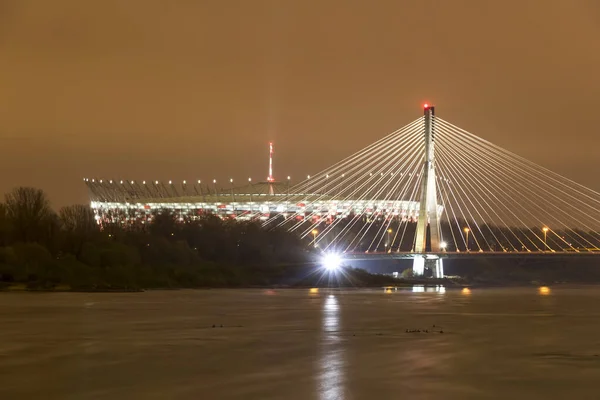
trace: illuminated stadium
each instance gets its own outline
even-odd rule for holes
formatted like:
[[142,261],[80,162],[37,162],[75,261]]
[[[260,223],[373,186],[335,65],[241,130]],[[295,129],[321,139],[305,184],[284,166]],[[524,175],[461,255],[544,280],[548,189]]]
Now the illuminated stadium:
[[[292,187],[290,177],[280,183],[273,178],[272,157],[272,144],[270,144],[269,175],[266,181],[253,183],[250,179],[246,185],[234,186],[231,180],[228,187],[219,186],[215,180],[206,183],[200,180],[192,182],[187,181],[175,182],[120,180],[83,178],[90,194],[91,206],[94,210],[99,223],[144,223],[150,220],[155,213],[170,209],[181,221],[193,220],[207,214],[212,214],[224,218],[233,218],[245,220],[258,219],[264,220],[278,214],[298,220],[345,217],[352,214],[375,215],[382,213],[396,216],[404,220],[418,217],[419,202],[399,200],[397,196],[375,196],[368,199],[357,194],[357,190],[351,195],[345,195],[345,188],[350,188],[358,183],[338,182],[332,176],[330,184],[341,186],[337,191],[328,190],[310,191],[303,190],[311,180],[310,176],[304,181]],[[344,173],[337,177],[344,180]]]
[[273,214],[295,214],[298,220],[308,215],[324,217],[346,216],[352,213],[368,215],[392,208],[399,210],[396,214],[405,217],[417,217],[419,203],[410,201],[362,200],[342,199],[331,197],[327,198],[319,193],[293,193],[287,182],[263,182],[227,189],[207,186],[197,182],[192,184],[184,181],[178,184],[172,182],[164,183],[156,181],[150,182],[121,181],[90,179],[85,178],[85,182],[90,192],[91,204],[100,222],[145,222],[154,212],[169,209],[182,219],[193,219],[204,214],[212,214],[224,217],[232,217],[240,219],[264,219]]

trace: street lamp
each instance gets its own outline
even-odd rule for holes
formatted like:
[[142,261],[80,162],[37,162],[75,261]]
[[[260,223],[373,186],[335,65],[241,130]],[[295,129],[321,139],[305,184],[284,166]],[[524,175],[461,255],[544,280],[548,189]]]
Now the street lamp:
[[443,252],[445,252],[447,247],[447,242],[443,241],[440,243],[440,247]]
[[390,227],[387,231],[387,241],[390,248],[389,252],[390,250],[391,252],[391,246],[392,246],[390,238],[390,236],[393,231]]
[[548,247],[547,244],[547,233],[549,230],[549,228],[544,226],[542,229],[542,230],[544,234],[544,251],[546,251]]
[[252,184],[252,178],[250,177],[249,176],[248,180],[250,188],[249,192],[250,200],[251,204],[253,202],[252,193],[253,189]]
[[466,235],[466,251],[469,251],[469,234],[470,230],[467,226],[466,228],[465,226],[464,231]]
[[313,247],[316,247],[316,237],[318,233],[318,230],[314,229],[312,230],[313,238]]

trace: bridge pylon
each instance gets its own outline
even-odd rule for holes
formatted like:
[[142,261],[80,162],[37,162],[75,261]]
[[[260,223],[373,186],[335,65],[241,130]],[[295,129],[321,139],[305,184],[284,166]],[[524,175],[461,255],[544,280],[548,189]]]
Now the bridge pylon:
[[443,278],[443,270],[442,261],[439,257],[426,256],[427,250],[427,238],[429,232],[430,252],[435,253],[439,253],[441,249],[440,232],[437,198],[436,176],[435,169],[435,107],[426,104],[424,107],[424,129],[425,151],[423,165],[421,184],[421,193],[419,213],[417,225],[415,242],[413,252],[416,253],[413,265],[413,271],[414,275],[423,275],[425,267],[429,267],[433,269],[434,277],[439,278]]

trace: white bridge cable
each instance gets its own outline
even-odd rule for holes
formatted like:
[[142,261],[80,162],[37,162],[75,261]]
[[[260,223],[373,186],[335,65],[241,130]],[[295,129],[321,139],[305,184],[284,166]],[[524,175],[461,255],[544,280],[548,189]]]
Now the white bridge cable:
[[[373,179],[373,175],[369,171],[389,168],[386,165],[380,166],[390,160],[392,160],[404,151],[404,149],[409,149],[418,145],[418,139],[419,133],[417,129],[416,131],[410,133],[408,138],[402,143],[398,143],[392,147],[388,147],[382,154],[376,154],[372,156],[370,162],[366,165],[360,165],[361,169],[350,176],[353,177],[359,174],[359,182],[363,180],[363,183],[345,198],[340,201],[348,201],[353,194],[357,194],[361,190]],[[353,202],[353,205],[367,197],[374,186],[375,186],[381,181],[381,177],[379,180]],[[289,229],[294,230],[305,223],[305,219]],[[315,203],[322,198],[327,198],[329,193],[325,193],[312,203]],[[313,211],[308,217],[312,217],[313,215],[320,214],[321,210],[317,211]],[[341,200],[339,199],[327,199],[333,202]],[[313,228],[309,228],[305,231],[305,235],[311,229]],[[332,190],[337,190],[337,186],[331,189]],[[372,198],[373,200],[376,196]]]
[[[496,163],[496,165],[501,165],[513,176],[508,179],[514,179],[519,185],[539,198],[543,202],[541,203],[554,208],[562,213],[562,215],[569,216],[577,215],[578,210],[575,209],[570,212],[564,210],[557,205],[548,201],[547,196],[541,194],[534,191],[531,187],[532,186],[553,197],[559,200],[560,202],[565,203],[569,206],[570,204],[559,197],[543,186],[542,186],[535,181],[528,181],[525,184],[519,181],[523,179],[521,173],[523,172],[517,166],[518,172],[507,166],[507,163],[502,159],[495,158],[495,153],[487,147],[480,144],[466,143],[466,145],[474,148],[479,152],[483,151],[486,154],[491,156],[491,161]],[[535,206],[543,212],[553,217],[562,225],[566,228],[571,228],[568,224],[558,220],[556,216],[545,210],[546,207],[539,207],[539,203],[534,203]],[[596,233],[593,228],[592,228],[576,217],[572,217],[573,220],[583,225],[592,232]],[[597,219],[588,214],[584,214],[586,219],[591,219],[598,221]],[[460,143],[460,144],[464,149],[465,143]],[[552,188],[552,184],[548,184],[549,187]],[[525,197],[523,197],[527,200],[531,200]]]
[[[449,128],[455,131],[484,143],[492,147],[514,162],[524,166],[543,175],[554,182],[564,186],[568,189],[582,195],[596,203],[600,204],[600,193],[578,183],[551,170],[524,158],[497,145],[471,133],[440,118],[437,118]],[[583,190],[588,192],[587,194],[560,180],[563,180]],[[568,195],[570,193],[564,193]]]
[[[527,247],[516,234],[512,230],[512,229],[497,212],[495,207],[489,207],[487,200],[483,199],[486,204],[496,215],[500,221],[511,233],[519,242],[523,247]],[[451,156],[452,152],[446,151],[443,145],[443,140],[439,140],[439,145],[436,149],[441,157],[441,159],[452,159],[456,163],[459,161],[456,158]],[[475,178],[479,185],[479,189],[483,191],[488,199],[488,200],[492,201],[488,194],[488,193],[492,195],[496,200],[499,200],[496,195],[489,190],[488,187],[479,180]],[[472,163],[465,163],[462,167],[466,169],[473,174]],[[501,231],[510,246],[511,245],[515,251],[517,250],[512,243],[506,236],[502,230]],[[452,180],[442,179],[449,187],[450,183],[455,183]],[[455,215],[455,220],[459,231],[463,231],[462,230]],[[452,202],[448,199],[448,203],[453,211]],[[510,211],[503,202],[500,202],[500,205],[506,207]],[[466,248],[466,243],[464,237],[461,236]],[[490,224],[486,224],[489,228]],[[494,235],[497,241],[498,241],[497,237]]]
[[[465,214],[461,205],[461,201],[457,199],[456,195],[449,185],[447,185],[447,193],[451,194],[455,204],[463,218],[467,227],[469,231],[474,232],[468,219]],[[474,234],[472,236],[479,250],[481,250],[481,247],[477,238]],[[437,134],[438,128],[436,123],[436,142],[439,142],[439,137]],[[468,249],[468,244],[466,241],[466,249]],[[476,224],[477,228],[479,226]],[[460,196],[460,192],[458,195]],[[462,202],[464,203],[464,199]],[[467,209],[469,213],[470,211]]]
[[[470,166],[475,163],[466,163],[462,166],[473,174],[478,173],[485,172],[485,184],[478,179],[476,179],[479,185],[479,189],[491,200],[488,193],[498,201],[498,204],[490,207],[497,216],[497,211],[501,212],[504,207],[520,224],[531,232],[535,236],[539,239],[535,232],[531,231],[531,224],[525,222],[518,216],[506,205],[509,201],[499,199],[497,194],[493,193],[488,187],[490,184],[508,198],[514,198],[514,192],[511,192],[512,196],[508,194],[506,190],[502,189],[499,185],[494,182],[495,176],[499,172],[496,170],[492,171],[486,170],[476,163],[477,168]],[[532,241],[530,237],[519,227],[512,228],[506,223],[502,217],[498,215],[500,221],[520,243],[525,249],[530,250],[527,246],[513,230],[518,230],[535,248],[540,249],[536,242]],[[467,153],[461,148],[451,147],[456,154],[460,154],[463,159],[472,161],[477,159],[477,157],[472,157],[471,154]],[[500,185],[507,186],[506,182],[500,181]],[[521,206],[526,212],[530,211]],[[509,186],[506,188],[510,191],[511,187]]]
[[[504,224],[512,234],[526,250],[530,251],[526,244],[520,239],[518,235],[514,233],[513,229],[518,230],[525,238],[529,242],[538,250],[540,249],[536,242],[531,239],[521,228],[512,228],[505,223]],[[539,236],[530,228],[531,224],[525,223],[518,217],[513,213],[514,217],[519,219],[521,225],[531,232],[538,240],[541,240]],[[497,186],[493,180],[486,175],[487,184],[491,184],[500,190],[503,190]],[[464,159],[468,159],[462,151],[457,149],[456,152],[462,155]],[[497,205],[493,205],[499,207],[505,205],[505,201],[500,201]],[[525,207],[521,207],[526,213],[529,212]],[[478,172],[481,172],[481,168],[478,168]],[[495,194],[492,195],[496,198],[498,197]],[[508,195],[507,192],[503,194]],[[493,206],[492,209],[496,209]],[[481,187],[483,190],[484,186]]]
[[[527,214],[531,216],[537,223],[534,225],[540,224],[540,226],[549,225],[554,225],[552,224],[548,224],[548,220],[544,221],[540,218],[536,216],[528,209],[521,204],[523,202],[517,202],[516,206],[521,208]],[[565,223],[555,216],[553,216],[548,212],[542,209],[545,215],[550,215],[553,220],[557,222],[566,229],[570,231],[577,236],[578,236],[589,244],[593,246],[591,242],[588,241],[571,228]],[[527,228],[545,248],[545,244],[539,234],[531,230],[530,225],[526,224],[521,221],[521,224],[525,225]],[[539,204],[527,197],[522,197],[523,201],[535,206]],[[518,193],[513,190],[509,192],[513,200],[518,197]],[[518,186],[528,192],[528,187],[518,183],[513,183],[514,186]],[[569,247],[573,248],[564,238],[557,236]],[[534,193],[541,202],[545,199],[538,194]],[[492,182],[493,178],[494,177],[488,178],[488,182]],[[499,174],[499,170],[494,170],[495,174]],[[527,234],[526,237],[531,243],[531,240]],[[534,245],[540,250],[535,241]],[[575,239],[581,246],[582,243]],[[551,231],[556,234],[552,229]]]
[[[538,234],[531,229],[531,224],[526,223],[519,219],[521,224],[531,232],[531,234],[543,245],[545,244]],[[528,235],[524,233],[522,229],[514,228],[518,230],[531,243],[535,246],[537,250],[541,250],[537,242],[532,240]],[[508,228],[513,235],[521,244],[526,250],[530,250],[520,239],[518,235],[513,232],[512,228],[508,227]],[[524,211],[532,216],[537,222],[535,225],[538,223],[544,225],[544,223],[540,219],[536,217],[526,208],[521,206]],[[499,187],[493,182],[493,178],[488,176],[492,173],[487,170],[487,174],[486,178],[488,183],[492,183],[495,187]],[[509,194],[505,193],[508,196],[515,196],[515,192],[511,191]],[[464,152],[461,150],[457,150],[457,153],[460,153],[465,158]],[[498,203],[504,205],[505,201]],[[478,172],[482,172],[480,167]],[[497,170],[493,171],[498,174]]]
[[[487,217],[491,219],[486,207],[483,207],[477,196],[473,192],[473,187],[469,180],[465,179],[463,172],[457,168],[457,162],[453,157],[445,158],[444,155],[443,149],[438,149],[440,150],[439,154],[440,158],[436,157],[436,162],[440,160],[440,165],[448,164],[448,168],[442,176],[449,174],[453,182],[462,179],[467,183],[466,189],[469,193],[465,193],[465,188],[459,186],[460,189],[465,195],[479,217],[481,221],[486,221],[478,208],[482,208]],[[502,244],[491,228],[489,223],[485,223],[484,225],[493,237],[497,244],[502,247]],[[480,228],[480,231],[490,252],[492,248]],[[478,207],[473,204],[472,198],[477,203]]]
[[[372,172],[368,172],[369,176],[367,179],[365,175],[366,180],[343,200],[342,201],[348,201],[374,179],[376,180],[362,195],[355,198],[350,205],[350,209],[353,209],[355,204],[364,201],[373,189],[379,185],[383,179],[383,174],[378,178],[373,176]],[[409,148],[405,151],[397,151],[379,162],[377,169],[383,163],[393,159],[399,154],[404,154],[399,161],[401,161],[406,158],[411,148],[414,153],[418,150],[418,133],[411,141],[400,149]],[[336,219],[333,223],[329,225],[320,237],[320,239],[324,238],[327,232],[334,228],[339,223],[340,219]],[[305,235],[314,227],[321,223],[317,222],[302,234]],[[366,207],[363,207],[362,211],[359,215],[360,218],[366,211]],[[376,199],[379,192],[378,192],[371,197]],[[389,169],[389,164],[385,165],[384,169]]]
[[[462,153],[463,157],[472,155],[464,153],[465,146],[477,154],[485,154],[489,159],[482,159],[478,156],[480,162],[479,166],[483,163],[493,170],[487,172],[487,177],[488,183],[497,178],[498,173],[500,170],[507,179],[498,181],[504,186],[508,185],[507,190],[512,191],[508,198],[508,202],[519,206],[539,223],[549,225],[533,214],[519,202],[513,201],[516,199],[521,199],[531,204],[536,208],[564,227],[589,244],[595,246],[571,228],[568,224],[563,222],[555,215],[549,213],[545,208],[538,205],[542,204],[549,205],[562,213],[561,215],[567,215],[569,214],[553,203],[549,203],[546,197],[534,191],[531,187],[533,186],[558,199],[562,200],[553,193],[533,181],[522,183],[523,177],[520,173],[516,172],[514,163],[509,166],[507,161],[498,157],[493,148],[468,140],[464,142],[458,142],[457,135],[461,136],[460,132],[453,131],[447,138],[454,146],[456,150]],[[537,203],[525,196],[523,191],[515,191],[515,186],[518,186],[527,192],[531,193],[539,199]],[[544,242],[537,233],[532,231],[535,237],[542,243]],[[592,229],[577,218],[574,218],[577,222],[586,225],[587,229]],[[507,184],[507,180],[511,182],[512,186]],[[561,240],[568,244],[562,237]],[[516,167],[521,171],[520,167]]]
[[[481,214],[477,208],[473,203],[471,199],[470,193],[466,193],[463,185],[455,185],[459,190],[458,194],[470,217],[480,234],[483,240],[486,244],[488,249],[491,250],[491,247],[484,234],[477,220],[473,215],[468,205],[465,200],[465,197],[471,206],[479,216],[481,221],[485,221]],[[450,176],[451,182],[458,182],[459,180],[458,175],[454,174],[456,167],[450,162],[448,162],[449,168],[446,169],[444,175]],[[445,167],[444,159],[440,159],[440,166]],[[480,251],[483,251],[477,240],[476,241]],[[474,230],[473,234],[474,240],[477,237]]]
[[[393,220],[393,216],[394,208],[392,207],[386,219],[388,224],[381,224],[372,241],[367,250],[367,251],[371,251],[376,240],[379,236],[379,240],[374,249],[378,249],[387,233]],[[399,202],[402,197],[404,197],[405,193],[409,187],[409,181],[407,181],[402,189],[399,193],[395,203]],[[413,170],[418,171],[419,161],[419,154],[415,154],[416,157],[414,158],[412,166]],[[391,197],[391,194],[401,185],[401,180],[398,180],[393,188],[389,191],[388,197]],[[392,243],[388,243],[389,247],[389,251],[391,252]]]
[[[387,146],[383,151],[383,154],[372,154],[367,157],[366,164],[363,162],[354,166],[350,170],[351,174],[350,177],[363,173],[370,168],[374,168],[377,169],[384,161],[380,158],[383,156],[387,156],[384,160],[392,157],[406,147],[413,143],[418,135],[418,131],[414,130],[407,133],[407,137],[404,143],[399,142],[392,147]],[[333,191],[337,189],[337,185],[326,192],[321,191],[311,202],[307,199],[302,199],[299,201],[307,203],[304,206],[309,205],[313,206],[318,205],[319,201],[333,201],[334,199],[329,195],[330,191]],[[297,211],[279,224],[278,226],[285,224],[289,219],[301,213]],[[290,229],[294,230],[305,222],[305,218]],[[320,209],[319,212],[313,211],[309,216],[320,214]],[[326,174],[326,179],[329,180],[329,174]],[[360,168],[358,172],[353,172],[358,168]],[[346,176],[343,173],[342,179]]]
[[[370,195],[373,190],[378,189],[375,193],[370,196],[370,199],[377,199],[380,194],[382,193],[392,180],[388,178],[387,182],[382,187],[381,184],[388,175],[387,174],[396,169],[396,175],[403,168],[409,158],[419,153],[422,144],[419,139],[422,133],[421,131],[410,144],[410,146],[407,150],[403,152],[401,157],[397,159],[395,163],[391,165],[388,163],[385,167],[386,172],[382,173],[378,176],[369,172],[369,178],[360,186],[364,186],[369,183],[374,179],[376,180],[363,194],[357,201],[365,201],[366,197]],[[349,230],[367,211],[367,207],[363,207],[362,211],[354,221],[348,228]],[[393,157],[389,157],[384,161],[394,161]],[[398,165],[404,161],[404,164],[398,170]],[[387,199],[383,199],[382,201],[389,200]]]
[[[487,200],[492,201],[490,194],[498,200],[496,196],[486,187],[488,186],[484,184],[473,174],[472,163],[468,163],[463,167],[467,168],[465,172],[469,174],[471,178],[475,179],[478,186],[474,188],[467,179],[463,177],[470,185],[473,189],[473,193],[478,194],[478,189],[482,191],[486,198],[482,196],[481,197],[487,208],[484,208],[484,211],[492,221],[493,219],[486,210],[489,209],[493,212],[501,223],[520,243],[525,248],[525,244],[514,233],[511,228],[498,213],[495,207],[490,206]],[[448,158],[452,160],[454,165],[460,161],[451,153],[446,151],[442,145],[436,148],[442,158]],[[509,246],[513,247],[513,250],[517,250],[505,233],[504,230],[500,229],[501,234],[506,240]],[[504,247],[494,233],[489,224],[486,224],[488,228],[496,240],[504,250]],[[460,227],[457,220],[457,225],[460,232]],[[481,205],[479,201],[476,196],[476,201]],[[455,231],[451,230],[453,236]],[[439,144],[443,144],[441,140]],[[445,180],[442,175],[442,180]]]
[[331,175],[338,171],[342,170],[349,163],[353,162],[357,159],[361,159],[368,154],[376,153],[379,149],[384,148],[391,143],[395,143],[399,137],[406,133],[411,131],[417,126],[422,125],[423,116],[419,118],[391,133],[340,161],[324,169],[301,182],[293,186],[291,193],[297,194],[305,192],[310,186],[321,185],[320,180],[324,180],[327,174]]
[[[371,171],[374,168],[370,165],[360,164],[361,169],[357,172],[351,174],[346,170],[340,176],[339,173],[332,183],[335,185],[329,191],[334,193],[334,195],[340,196],[344,193],[352,191],[352,186],[348,185],[344,188],[345,181],[345,177],[352,178],[366,179],[366,173]],[[391,153],[394,149],[396,153],[400,153],[402,149],[406,148],[415,143],[414,139],[418,137],[422,128],[417,125],[411,130],[404,133],[405,138],[403,143],[399,141],[393,148],[386,149],[383,154],[373,154],[371,158],[376,158],[373,162],[377,161],[377,158]],[[326,183],[331,175],[335,174],[332,172],[325,175]],[[388,165],[379,170],[388,170]],[[382,176],[386,173],[385,172],[381,172]]]
[[[416,199],[419,194],[418,190],[421,186],[421,182],[423,177],[423,173],[417,173],[417,180],[413,188],[410,198]],[[404,224],[404,226],[400,240],[397,252],[400,252],[401,246],[404,241],[405,234],[408,227],[409,221],[408,214],[407,219]],[[416,238],[416,228],[415,230],[415,234],[411,243],[410,250],[414,249]]]
[[[362,167],[365,161],[372,163],[366,165],[371,165],[381,157],[379,150],[382,149],[385,155],[395,151],[404,144],[399,139],[405,138],[410,141],[413,136],[416,136],[420,119],[387,136],[384,141],[379,140],[376,146],[370,146],[365,150],[355,153],[355,155],[347,158],[342,162],[336,163],[331,169],[327,169],[318,174],[315,179],[308,179],[294,186],[290,192],[288,198],[295,196],[296,200],[300,199],[310,204],[312,204],[325,197],[329,192],[325,193],[315,194],[315,190],[319,191],[319,186],[323,180],[328,180],[327,176],[334,173],[342,168],[357,164]],[[263,224],[265,226],[278,216],[274,216]],[[294,216],[300,214],[297,212],[285,220]],[[313,197],[312,201],[308,200]]]
[[[522,179],[524,175],[529,176],[532,180],[528,182],[532,185],[548,194],[554,198],[570,207],[574,207],[575,205],[570,203],[555,193],[551,192],[550,189],[556,190],[562,194],[566,195],[572,199],[579,201],[579,207],[584,206],[592,211],[600,217],[600,210],[567,193],[563,190],[555,187],[552,182],[543,181],[546,175],[538,176],[530,174],[530,171],[524,170],[519,165],[515,165],[512,159],[506,160],[505,158],[499,157],[496,152],[484,143],[476,141],[474,144],[470,139],[466,141],[469,145],[478,146],[485,149],[489,153],[493,154],[496,159],[500,162],[509,162],[514,168],[519,170],[519,174],[518,177]],[[600,219],[594,217],[588,213],[584,215],[590,219],[591,219],[600,224]],[[545,185],[543,186],[535,182],[541,182]],[[578,208],[577,211],[583,212],[584,211]],[[593,229],[589,227],[587,228],[593,231]],[[580,220],[576,222],[582,223]]]
[[[357,221],[362,219],[367,212],[367,208],[363,206],[362,212],[355,217],[351,224],[347,224],[330,243],[327,248],[331,246],[338,238],[341,235],[343,239],[356,223]],[[400,172],[401,177],[398,181],[399,184],[404,174],[401,172],[407,163],[410,158],[410,154],[416,155],[419,153],[420,143],[416,141],[417,146],[413,149],[411,153],[407,151],[404,155],[399,161],[406,160],[402,166],[397,169],[396,173],[392,173],[392,178]],[[332,228],[341,220],[337,219],[329,226]],[[379,182],[383,179],[384,175],[380,175]],[[407,171],[411,171],[410,167]],[[368,194],[371,189],[366,192]],[[376,193],[374,197],[378,196]],[[371,187],[374,187],[377,183]]]
[[[372,225],[374,221],[373,219],[369,219],[366,224],[362,225],[359,231],[348,245],[345,251],[346,253],[356,241],[357,245],[353,248],[354,251],[359,244],[360,246],[360,242],[364,237]],[[396,162],[396,167],[399,162],[404,160],[407,156],[411,157],[415,157],[419,155],[422,151],[422,141],[418,140],[417,142],[417,146],[409,156],[408,154],[402,159]],[[384,187],[380,187],[374,195],[376,197],[389,185],[390,179]],[[411,179],[413,173],[407,173],[408,179]],[[384,179],[384,175],[382,175],[378,178],[378,182]],[[362,215],[361,213],[361,218],[368,211],[364,208]],[[353,227],[357,220],[356,219],[350,228]],[[377,214],[374,209],[372,212],[376,216]],[[356,240],[360,237],[357,243]]]
[[[488,221],[481,215],[478,209],[476,209],[482,221],[486,222],[486,226],[498,244],[504,249],[504,247],[492,229],[492,226],[488,223],[494,220],[488,210],[495,214],[495,215],[502,225],[510,231],[513,236],[517,237],[518,241],[525,247],[524,243],[514,233],[508,225],[496,210],[496,207],[491,207],[488,201],[492,201],[488,194],[489,190],[486,185],[481,182],[473,172],[471,163],[462,163],[456,158],[452,152],[446,152],[443,145],[444,135],[439,135],[440,141],[440,146],[436,147],[439,152],[441,157],[448,159],[448,164],[454,166],[454,170],[467,184],[470,198],[474,198],[477,203],[488,217]],[[509,240],[504,231],[500,228],[500,232],[510,246],[512,241]],[[466,173],[473,179],[477,181],[477,187],[463,174]],[[485,203],[485,207],[480,203],[480,198]],[[445,131],[442,125],[440,130]],[[517,249],[512,246],[515,251]],[[462,169],[458,167],[460,165]]]
[[[395,131],[383,138],[339,162],[330,167],[331,170],[327,169],[316,175],[316,179],[307,179],[297,184],[288,191],[288,202],[291,196],[302,195],[309,197],[315,196],[314,189],[306,190],[310,187],[317,187],[320,183],[320,178],[328,179],[329,174],[334,172],[341,168],[361,162],[363,158],[371,159],[376,156],[376,152],[381,148],[385,149],[388,144],[392,143],[409,129],[416,125],[418,120],[410,124]],[[277,214],[261,224],[263,227],[279,217]],[[296,211],[290,218],[299,214]],[[286,218],[283,223],[285,223],[289,218]],[[321,192],[320,197],[324,194]],[[303,200],[307,201],[305,197]]]
[[[477,154],[482,150],[480,149],[476,150],[469,148],[473,153],[467,153],[463,148],[469,144],[459,143],[454,142],[454,146],[450,145],[454,151],[460,154],[465,159],[478,161],[493,169],[489,170],[485,169],[481,164],[476,164],[477,166],[476,170],[479,172],[485,172],[486,181],[501,191],[506,197],[506,199],[514,199],[518,197],[518,194],[512,186],[507,183],[511,179],[500,180],[497,176],[499,172],[498,168],[490,165],[490,163],[485,160],[480,158]],[[507,208],[523,227],[530,231],[533,236],[543,243],[538,234],[531,229],[531,223],[526,223],[519,217],[508,207]],[[532,213],[519,202],[515,203],[518,206],[528,214],[533,217],[536,222],[543,224],[541,220],[533,215]],[[531,238],[520,229],[519,229],[525,237],[536,249],[540,250],[539,246]],[[506,203],[511,203],[505,200],[498,203],[506,207]],[[529,248],[519,240],[522,245],[529,251]],[[486,185],[482,185],[482,189],[487,187]],[[497,180],[500,185],[496,184],[495,180]],[[452,134],[449,134],[449,138],[452,138]],[[499,185],[504,186],[503,190]],[[510,195],[506,193],[510,191]],[[494,197],[498,198],[495,194]],[[518,239],[517,235],[514,236]]]
[[[377,213],[373,213],[375,214],[367,222],[367,223],[361,226],[359,231],[348,245],[345,250],[346,253],[352,246],[352,252],[356,251],[357,247],[361,245],[362,241],[365,237],[373,225],[373,224],[379,217]],[[418,180],[418,173],[409,173],[409,178],[411,181],[413,176],[416,176]],[[369,251],[373,243],[367,248],[366,252],[370,252]]]
[[[445,214],[448,225],[453,241],[456,250],[458,251],[458,242],[452,226],[452,220],[448,212],[448,207],[450,207],[459,232],[461,228],[454,212],[452,206],[447,197],[447,193],[443,185],[445,180],[447,183],[447,179],[442,178],[438,180],[439,184],[436,186],[441,189],[438,194],[442,205],[442,209]],[[461,233],[461,239],[462,237],[466,249],[466,242],[464,238]],[[444,200],[444,195],[446,195],[446,199],[449,201]],[[442,218],[439,219],[441,222]],[[443,237],[441,240],[443,241]]]

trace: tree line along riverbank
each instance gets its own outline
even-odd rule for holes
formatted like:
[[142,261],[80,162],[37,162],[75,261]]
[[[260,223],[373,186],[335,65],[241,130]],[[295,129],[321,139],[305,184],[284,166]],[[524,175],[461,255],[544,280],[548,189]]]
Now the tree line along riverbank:
[[[100,228],[90,207],[86,205],[65,206],[56,212],[52,209],[45,193],[36,188],[19,187],[6,194],[0,205],[0,290],[136,290],[154,288],[260,287],[273,286],[300,287],[325,286],[368,287],[436,283],[430,280],[416,280],[411,277],[409,264],[401,267],[403,279],[395,279],[390,275],[372,274],[356,269],[347,269],[333,279],[316,266],[316,255],[309,243],[283,229],[262,229],[260,223],[246,221],[226,220],[210,215],[203,215],[197,220],[179,223],[174,215],[166,211],[154,215],[150,223],[133,225],[105,224]],[[596,260],[536,264],[516,263],[512,261],[493,262],[478,261],[445,262],[446,274],[460,275],[457,284],[504,285],[537,282],[600,282],[600,269]]]
[[5,195],[4,202],[0,203],[0,289],[21,290],[137,290],[147,288],[187,288],[271,286],[275,285],[298,286],[326,285],[331,283],[348,286],[375,286],[393,283],[393,278],[381,275],[373,275],[357,270],[350,270],[335,282],[330,282],[317,272],[314,264],[315,258],[308,245],[295,235],[279,229],[262,229],[259,223],[223,219],[210,215],[201,216],[198,220],[179,224],[174,215],[166,211],[154,215],[152,222],[144,225],[125,226],[118,224],[105,224],[100,228],[90,207],[86,205],[65,206],[56,212],[52,209],[45,193],[36,188],[19,187]]

